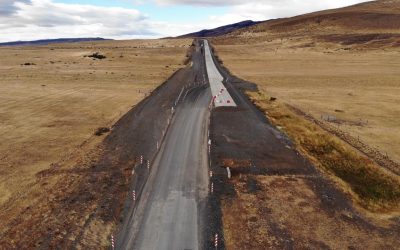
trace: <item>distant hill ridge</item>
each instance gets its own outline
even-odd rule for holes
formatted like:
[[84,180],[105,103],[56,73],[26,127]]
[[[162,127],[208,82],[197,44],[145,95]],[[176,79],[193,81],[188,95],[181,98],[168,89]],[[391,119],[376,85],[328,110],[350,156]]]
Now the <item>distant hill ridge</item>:
[[351,46],[359,48],[400,48],[400,0],[376,0],[362,3],[346,7],[320,11],[302,15],[286,18],[273,19],[258,23],[249,27],[238,29],[231,32],[215,38],[218,43],[229,44],[260,43],[277,39],[286,39],[299,42],[302,39],[308,39],[308,42],[296,45],[304,47],[312,47],[319,43],[329,43],[330,45]]
[[258,24],[261,22],[256,22],[249,20],[244,21],[224,26],[223,26],[213,29],[208,29],[202,30],[198,32],[191,33],[180,36],[177,38],[184,38],[203,37],[212,37],[221,36],[230,33],[239,29],[250,27],[254,25]]
[[106,39],[97,37],[99,38],[70,38],[50,39],[39,40],[29,41],[18,41],[10,42],[0,43],[0,46],[23,46],[42,45],[46,45],[54,43],[74,43],[79,42],[98,41],[102,41],[109,40],[111,39]]

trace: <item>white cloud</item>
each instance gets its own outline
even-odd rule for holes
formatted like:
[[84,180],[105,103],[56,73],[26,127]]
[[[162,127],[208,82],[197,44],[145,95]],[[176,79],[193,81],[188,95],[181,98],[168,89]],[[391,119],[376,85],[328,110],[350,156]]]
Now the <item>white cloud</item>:
[[162,5],[185,5],[204,6],[230,6],[242,3],[244,2],[241,0],[192,0],[154,0],[157,4]]
[[275,18],[288,17],[322,10],[342,7],[368,1],[369,0],[334,0],[336,1],[328,0],[249,0],[245,1],[239,0],[152,0],[161,5],[181,5],[204,6],[223,6],[228,7],[228,11],[226,14],[218,16],[210,16],[207,24],[216,27],[233,23],[245,20],[261,21]]
[[154,28],[148,17],[134,9],[129,9],[114,7],[99,7],[90,5],[66,4],[56,3],[50,0],[32,0],[31,2],[25,1],[8,1],[4,5],[1,1],[1,7],[7,7],[7,14],[3,13],[0,14],[0,41],[28,40],[52,38],[79,37],[99,37],[116,38],[120,37],[133,38],[151,37],[162,36]]
[[[303,14],[305,9],[310,9],[310,7],[318,8],[318,5],[324,9],[350,5],[357,3],[364,2],[368,0],[337,0],[333,1],[329,0],[249,0],[245,1],[241,0],[152,0],[153,1],[161,5],[182,5],[205,6],[222,6],[253,5],[262,6],[279,7],[293,10],[300,8],[298,11]],[[145,2],[146,0],[140,0]],[[147,2],[151,1],[151,0],[147,0]]]
[[288,17],[322,10],[342,7],[364,2],[366,0],[336,0],[334,1],[326,0],[266,0],[252,1],[250,0],[245,3],[233,5],[230,9],[228,13],[220,16],[211,16],[210,20],[218,26],[232,23],[245,20],[250,20],[259,21],[277,18]]
[[[281,17],[286,17],[324,9],[340,7],[366,1],[364,0],[259,0],[249,0],[245,2],[241,0],[162,0],[128,0],[144,2],[152,1],[163,5],[226,6],[227,11],[224,15],[206,17],[204,22],[190,22],[190,20],[184,20],[180,23],[156,22],[138,10],[118,7],[101,7],[90,5],[57,3],[53,0],[0,0],[0,42],[20,40],[30,40],[54,38],[79,37],[99,37],[119,39],[146,38],[156,38],[168,36],[174,36],[192,32],[207,28],[212,28],[245,20],[264,20]],[[201,10],[206,12],[207,8]]]

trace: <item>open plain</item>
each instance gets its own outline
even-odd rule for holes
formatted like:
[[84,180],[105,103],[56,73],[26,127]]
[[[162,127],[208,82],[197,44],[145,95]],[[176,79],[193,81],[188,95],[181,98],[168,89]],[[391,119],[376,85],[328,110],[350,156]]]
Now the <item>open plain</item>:
[[[67,190],[72,188],[65,179],[67,175],[72,181],[72,175],[66,171],[83,162],[93,160],[101,151],[98,146],[104,137],[95,135],[99,128],[105,128],[104,133],[123,115],[152,91],[178,69],[183,67],[186,62],[186,54],[192,40],[148,40],[91,42],[29,47],[1,47],[0,72],[0,132],[1,136],[0,153],[0,238],[7,240],[1,236],[17,225],[29,222],[30,212],[38,213],[55,197],[48,197],[49,191],[60,181],[66,190],[57,190],[67,196]],[[41,178],[50,169],[61,170],[56,174],[52,174],[45,181]],[[84,176],[86,172],[73,174],[75,183]],[[106,56],[102,59],[88,57],[96,53]],[[13,241],[18,242],[20,231],[13,235]]]
[[400,244],[400,117],[400,73],[400,0],[377,0],[343,8],[260,22],[244,22],[189,34],[184,37],[212,34],[209,38],[87,42],[19,47],[0,47],[0,132],[2,136],[0,148],[0,249],[329,249],[397,249]]
[[348,51],[331,49],[325,50],[318,48],[295,48],[295,42],[287,40],[276,49],[277,43],[269,43],[246,45],[217,45],[216,49],[220,58],[233,74],[240,76],[247,80],[258,84],[259,89],[264,92],[304,111],[319,119],[327,121],[344,131],[349,133],[400,162],[400,150],[396,145],[400,145],[400,129],[398,125],[400,121],[397,115],[400,111],[399,99],[400,91],[399,57],[400,49],[363,51],[355,50]]
[[[256,153],[250,152],[246,156],[246,148],[256,149],[252,144],[263,145],[264,141],[257,142],[256,138],[239,140],[237,134],[225,134],[226,140],[221,139],[217,141],[220,147],[241,143],[248,147],[238,147],[236,153],[221,151],[215,153],[221,165],[232,169],[232,179],[226,181],[221,199],[223,229],[227,249],[364,249],[397,249],[399,232],[400,160],[399,113],[400,77],[399,70],[400,38],[399,33],[400,1],[383,0],[370,2],[340,9],[328,10],[295,17],[272,20],[211,39],[218,59],[231,74],[227,76],[227,83],[245,92],[247,96],[277,129],[285,134],[293,143],[289,148],[294,147],[314,166],[318,173],[297,173],[303,169],[292,164],[293,169],[286,169],[267,162],[256,162]],[[235,114],[231,113],[226,124],[220,119],[222,133],[232,126]],[[277,155],[270,153],[265,159],[275,159]],[[263,147],[268,151],[269,143]],[[251,128],[250,124],[241,126]]]

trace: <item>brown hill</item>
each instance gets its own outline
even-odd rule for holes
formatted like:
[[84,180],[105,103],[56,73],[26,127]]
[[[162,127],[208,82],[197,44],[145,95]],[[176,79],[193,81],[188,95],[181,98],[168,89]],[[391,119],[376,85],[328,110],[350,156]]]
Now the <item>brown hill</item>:
[[[348,7],[317,12],[309,14],[297,16],[290,18],[285,18],[266,21],[256,25],[233,32],[224,37],[231,39],[234,37],[239,38],[243,38],[248,42],[250,41],[259,42],[263,40],[268,36],[270,38],[278,37],[283,38],[295,38],[303,37],[312,38],[314,42],[321,42],[338,43],[342,45],[366,45],[374,47],[386,46],[393,47],[400,47],[400,0],[380,0],[355,5]],[[235,43],[241,40],[236,39]]]
[[235,31],[239,29],[250,27],[259,23],[261,22],[256,22],[249,20],[245,20],[247,21],[244,21],[232,24],[219,27],[212,29],[207,29],[192,33],[187,34],[177,37],[178,38],[188,38],[207,37],[215,37],[224,35]]

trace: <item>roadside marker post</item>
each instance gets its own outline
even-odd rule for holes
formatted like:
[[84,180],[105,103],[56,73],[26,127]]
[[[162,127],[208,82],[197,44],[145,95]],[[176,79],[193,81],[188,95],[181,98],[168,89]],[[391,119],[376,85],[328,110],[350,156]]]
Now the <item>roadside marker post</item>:
[[231,179],[231,172],[229,167],[226,168],[227,170],[228,179]]
[[137,191],[133,190],[132,195],[133,201],[136,201],[136,192]]
[[215,248],[216,249],[218,249],[218,234],[215,234],[214,242]]
[[113,250],[115,249],[115,242],[114,237],[115,236],[111,235],[111,245]]
[[209,173],[210,178],[214,177],[213,176],[213,172],[211,170]]
[[147,168],[150,169],[150,160],[147,160]]
[[140,159],[140,163],[143,164],[143,155],[141,155]]
[[212,182],[211,185],[211,191],[210,189],[211,193],[213,193],[214,189],[214,186]]

